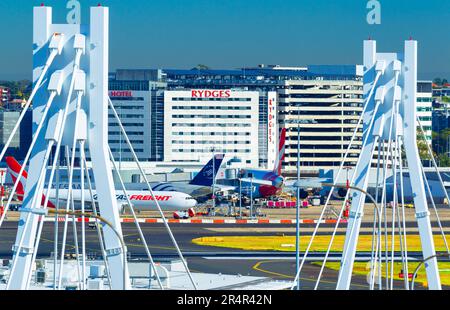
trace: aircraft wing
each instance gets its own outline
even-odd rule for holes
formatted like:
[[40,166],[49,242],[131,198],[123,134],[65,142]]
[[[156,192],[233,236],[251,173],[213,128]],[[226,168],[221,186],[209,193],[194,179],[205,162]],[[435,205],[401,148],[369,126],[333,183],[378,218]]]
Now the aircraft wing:
[[215,186],[216,190],[218,189],[222,191],[236,191],[237,188],[235,186],[231,186],[216,184]]
[[[308,178],[306,179],[300,179],[300,184],[299,184],[301,188],[320,188],[324,187],[323,184],[330,180],[329,179],[323,178]],[[292,180],[285,181],[285,186],[283,187],[295,190],[297,187],[297,180],[294,179]]]
[[[212,191],[212,187],[200,186],[195,186],[197,187],[196,189],[189,192],[190,195],[197,200],[205,197],[211,195]],[[216,184],[215,187],[216,191],[236,191],[236,187],[232,186],[228,186],[219,184]]]
[[273,185],[272,181],[257,179],[246,178],[242,178],[241,181],[242,182],[251,183],[261,185],[266,185],[271,186]]

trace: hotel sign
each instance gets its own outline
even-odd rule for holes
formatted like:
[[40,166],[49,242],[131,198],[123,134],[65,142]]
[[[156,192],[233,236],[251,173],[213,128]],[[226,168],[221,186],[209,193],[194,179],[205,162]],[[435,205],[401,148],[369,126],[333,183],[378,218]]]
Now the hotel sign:
[[274,167],[276,161],[278,145],[277,140],[278,135],[277,116],[277,96],[276,92],[268,92],[268,120],[267,124],[268,128],[267,127],[268,150],[268,170]]
[[191,97],[194,98],[230,98],[231,96],[231,90],[191,90]]
[[132,91],[110,91],[109,94],[110,97],[115,97],[128,98],[133,97],[133,95]]

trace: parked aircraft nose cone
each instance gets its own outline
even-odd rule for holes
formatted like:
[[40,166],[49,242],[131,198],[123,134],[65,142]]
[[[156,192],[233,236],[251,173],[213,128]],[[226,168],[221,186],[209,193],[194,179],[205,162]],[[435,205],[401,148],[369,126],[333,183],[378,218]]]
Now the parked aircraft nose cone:
[[186,207],[188,208],[192,208],[196,207],[198,203],[196,199],[190,196],[187,196],[186,199]]

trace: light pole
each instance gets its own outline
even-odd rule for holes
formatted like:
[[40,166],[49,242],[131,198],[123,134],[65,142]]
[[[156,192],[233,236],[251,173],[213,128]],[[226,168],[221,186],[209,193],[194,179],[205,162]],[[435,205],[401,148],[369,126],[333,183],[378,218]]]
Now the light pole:
[[[300,267],[300,190],[301,192],[300,178],[300,124],[305,124],[316,123],[316,120],[300,120],[300,109],[299,107],[297,116],[297,120],[292,120],[291,123],[297,124],[297,180],[294,185],[296,188],[296,242],[295,246],[296,250],[296,274],[298,274]],[[298,280],[296,284],[297,284],[297,290],[300,290],[300,280]]]
[[348,166],[343,168],[345,169],[343,170],[346,170],[346,184],[348,188],[350,186],[349,175],[349,171],[353,168]]
[[[300,265],[300,119],[298,119],[297,124],[297,130],[298,134],[297,135],[297,183],[296,212],[296,272],[298,272]],[[297,290],[300,290],[300,281],[298,281],[297,284]]]
[[215,191],[215,153],[214,155],[215,150],[216,149],[212,148],[213,162],[213,168],[212,179],[213,177],[212,184],[212,214],[210,215],[215,216],[215,198],[216,200]]
[[250,218],[253,219],[253,173],[249,173],[250,181],[251,181],[250,192]]
[[240,176],[239,181],[239,219],[242,219],[242,180]]
[[[119,173],[120,173],[122,166],[122,134],[120,131],[119,138]],[[120,106],[120,113],[119,115],[120,119],[123,119],[122,114],[122,110],[123,112],[122,106]]]
[[447,156],[450,157],[450,134],[447,138]]

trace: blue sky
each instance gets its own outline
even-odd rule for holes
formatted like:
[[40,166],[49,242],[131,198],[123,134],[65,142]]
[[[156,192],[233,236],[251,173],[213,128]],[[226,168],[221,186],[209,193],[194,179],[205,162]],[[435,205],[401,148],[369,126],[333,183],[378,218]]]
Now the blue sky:
[[[367,25],[366,20],[366,0],[151,0],[80,0],[83,10],[83,21],[88,20],[88,7],[99,2],[111,8],[111,42],[110,59],[111,71],[117,68],[191,68],[200,63],[215,68],[235,68],[260,64],[302,65],[313,64],[353,64],[362,62],[362,41],[370,36],[378,41],[379,49],[386,51],[400,51],[403,46],[403,41],[411,36],[419,41],[419,78],[428,79],[438,76],[450,78],[450,0],[380,0],[382,11],[382,25]],[[65,7],[67,0],[0,0],[0,26],[2,37],[0,48],[0,79],[31,78],[32,7],[42,2],[54,7],[54,21],[64,22],[67,11]]]

